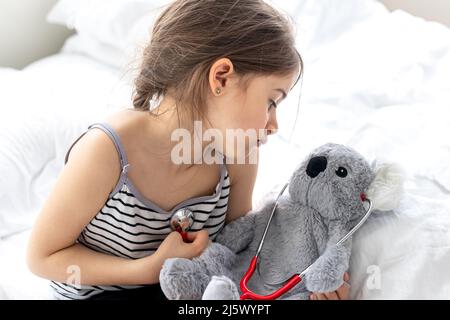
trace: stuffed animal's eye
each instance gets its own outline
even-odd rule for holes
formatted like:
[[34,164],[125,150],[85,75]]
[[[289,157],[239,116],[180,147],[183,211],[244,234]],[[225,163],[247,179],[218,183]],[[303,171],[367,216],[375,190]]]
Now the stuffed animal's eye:
[[347,174],[347,170],[343,167],[339,167],[336,171],[336,175],[342,178],[346,177],[348,173]]

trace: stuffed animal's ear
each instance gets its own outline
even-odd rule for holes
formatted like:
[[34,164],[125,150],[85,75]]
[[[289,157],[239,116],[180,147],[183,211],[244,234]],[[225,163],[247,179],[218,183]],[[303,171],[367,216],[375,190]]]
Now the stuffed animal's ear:
[[400,166],[394,163],[382,162],[374,161],[372,164],[372,168],[375,174],[375,177],[367,190],[366,195],[372,202],[375,210],[387,211],[392,210],[398,206],[403,189],[404,173]]

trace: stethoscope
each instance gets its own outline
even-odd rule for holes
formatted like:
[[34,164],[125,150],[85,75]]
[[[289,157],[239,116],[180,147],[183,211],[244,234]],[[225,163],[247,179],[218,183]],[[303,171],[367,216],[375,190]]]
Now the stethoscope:
[[172,216],[170,220],[170,225],[171,229],[180,233],[182,237],[185,242],[188,242],[187,235],[188,230],[190,229],[194,222],[194,215],[192,211],[190,209],[186,208],[182,208],[182,209],[177,210]]
[[[305,270],[298,274],[295,274],[291,277],[278,289],[272,293],[267,295],[260,295],[253,292],[248,288],[247,284],[257,268],[258,258],[262,250],[267,233],[279,202],[279,199],[289,184],[289,182],[283,186],[276,199],[275,203],[268,220],[266,226],[255,255],[252,259],[246,272],[240,282],[240,286],[242,294],[239,299],[244,300],[250,299],[255,300],[273,300],[278,298],[290,290],[300,282],[313,264],[309,265]],[[184,241],[187,241],[187,233],[194,221],[194,215],[192,211],[187,208],[183,208],[176,211],[172,216],[170,220],[171,229],[180,233]],[[372,211],[373,207],[371,200],[366,197],[364,193],[361,193],[360,197],[363,202],[368,202],[369,207],[364,215],[357,225],[356,225],[343,237],[335,244],[337,246],[342,244],[358,230],[368,218]]]
[[[247,284],[257,267],[258,262],[258,258],[262,250],[265,239],[274,214],[279,203],[279,199],[289,184],[289,182],[283,186],[277,197],[276,201],[270,215],[256,253],[252,259],[246,272],[240,282],[240,287],[242,294],[240,297],[241,300],[273,300],[278,298],[290,290],[295,286],[302,281],[302,279],[311,267],[312,264],[308,266],[305,270],[298,274],[295,274],[286,281],[284,285],[272,293],[267,295],[260,295],[253,292],[248,288]],[[360,222],[356,225],[343,237],[335,244],[337,246],[342,244],[358,230],[368,218],[371,213],[373,208],[371,200],[366,197],[364,193],[361,193],[360,197],[363,202],[368,202],[369,207]]]

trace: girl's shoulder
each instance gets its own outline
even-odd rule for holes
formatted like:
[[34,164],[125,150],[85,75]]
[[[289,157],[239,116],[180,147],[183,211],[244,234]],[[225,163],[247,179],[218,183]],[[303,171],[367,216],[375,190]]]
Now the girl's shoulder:
[[[71,147],[67,150],[66,161],[77,156],[84,158],[88,157],[97,160],[101,159],[109,167],[113,164],[120,164],[120,155],[117,151],[117,143],[121,143],[120,140],[124,137],[132,136],[135,133],[131,132],[135,129],[138,118],[131,110],[122,110],[109,116],[98,124],[94,124],[90,126],[90,129],[83,133],[78,139],[74,141]],[[113,135],[117,138],[115,139],[111,136]]]
[[90,129],[77,139],[67,151],[66,156],[66,161],[64,170],[72,172],[81,171],[85,172],[89,167],[95,175],[87,175],[102,181],[103,185],[108,185],[112,191],[112,189],[116,182],[120,174],[120,157],[113,141],[105,133],[100,130],[96,130]]
[[[118,151],[118,141],[113,139],[105,130],[100,130],[99,126],[94,125],[77,139],[67,151],[66,156],[66,161],[65,170],[76,171],[81,169],[86,170],[86,166],[93,169],[96,174],[96,178],[102,181],[104,185],[108,185],[111,192],[119,178],[121,170],[121,155]],[[108,126],[114,133],[118,137],[126,136],[130,135],[131,130],[137,119],[127,109],[116,113],[105,119],[102,123]]]
[[137,138],[134,136],[140,133],[142,136],[142,128],[145,124],[145,120],[146,116],[145,112],[140,111],[132,109],[123,109],[112,114],[105,118],[104,122],[108,124],[114,130],[117,135],[123,139],[127,139],[128,137]]

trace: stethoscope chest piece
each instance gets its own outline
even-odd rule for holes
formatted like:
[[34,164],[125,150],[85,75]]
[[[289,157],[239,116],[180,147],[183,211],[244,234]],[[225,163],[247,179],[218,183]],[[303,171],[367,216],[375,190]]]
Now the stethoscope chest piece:
[[190,229],[194,222],[194,215],[192,211],[186,208],[184,208],[177,210],[172,216],[170,221],[170,225],[172,230],[177,231],[181,233],[187,232]]

